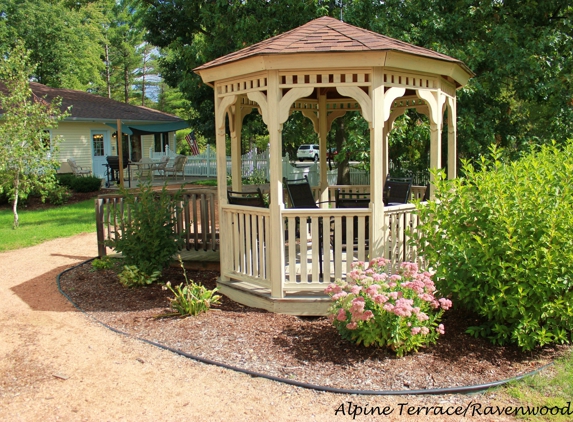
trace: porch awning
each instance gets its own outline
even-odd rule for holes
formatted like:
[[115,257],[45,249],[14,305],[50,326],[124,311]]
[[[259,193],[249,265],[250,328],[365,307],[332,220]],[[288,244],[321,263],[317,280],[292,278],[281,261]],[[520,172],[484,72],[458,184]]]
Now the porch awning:
[[[121,129],[123,133],[130,135],[134,133],[144,134],[155,133],[172,132],[183,129],[188,128],[189,124],[185,121],[176,121],[178,122],[173,122],[158,124],[151,124],[147,125],[143,124],[138,125],[122,124]],[[108,126],[112,127],[117,130],[117,123],[107,123]]]

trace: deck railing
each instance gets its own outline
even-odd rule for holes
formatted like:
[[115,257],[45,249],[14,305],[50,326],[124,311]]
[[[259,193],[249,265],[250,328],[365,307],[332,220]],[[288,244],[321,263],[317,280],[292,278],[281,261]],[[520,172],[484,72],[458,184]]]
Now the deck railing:
[[[184,241],[183,248],[187,250],[217,250],[219,246],[219,237],[218,222],[216,218],[216,205],[217,191],[210,189],[199,189],[195,190],[187,190],[183,192],[179,203],[180,209],[176,216],[176,224],[175,231],[181,234]],[[116,233],[120,233],[125,220],[131,218],[124,196],[118,194],[99,195],[95,202],[96,226],[98,245],[98,254],[104,257],[107,253],[107,248],[104,241],[113,239]],[[171,196],[176,194],[172,191]]]

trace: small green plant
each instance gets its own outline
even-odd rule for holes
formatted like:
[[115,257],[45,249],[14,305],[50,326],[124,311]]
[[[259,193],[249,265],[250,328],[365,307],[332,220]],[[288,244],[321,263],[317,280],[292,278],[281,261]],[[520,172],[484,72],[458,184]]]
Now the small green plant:
[[172,287],[171,283],[167,282],[163,288],[171,291],[176,296],[170,300],[171,308],[182,316],[189,315],[193,316],[207,311],[214,305],[220,303],[220,295],[215,294],[218,289],[209,290],[205,287],[189,281],[182,261],[179,255],[179,260],[185,279],[185,284],[182,283],[175,287]]
[[119,282],[126,287],[139,287],[151,284],[157,280],[162,273],[159,271],[154,271],[149,275],[145,272],[137,268],[137,266],[131,265],[125,265],[122,271],[118,274]]
[[91,264],[94,271],[98,271],[111,269],[114,265],[110,258],[107,256],[103,256],[105,257],[93,259],[92,264]]
[[176,216],[181,210],[180,193],[170,194],[165,187],[159,192],[153,190],[150,184],[143,184],[138,192],[130,192],[125,189],[121,191],[125,198],[125,210],[116,209],[117,214],[116,219],[122,220],[121,229],[114,233],[114,239],[105,243],[122,254],[126,265],[136,267],[149,276],[155,272],[163,270],[170,262],[179,249],[179,244],[181,236],[176,230]]
[[335,301],[329,310],[330,319],[344,339],[367,346],[373,345],[390,348],[399,356],[435,343],[440,334],[444,334],[444,326],[439,322],[444,311],[450,308],[452,304],[449,299],[435,297],[436,289],[430,273],[426,271],[419,272],[417,264],[405,262],[401,264],[397,273],[390,275],[389,270],[390,261],[383,258],[376,258],[367,263],[361,262],[355,263],[351,272],[347,274],[347,281],[330,284],[325,291]]

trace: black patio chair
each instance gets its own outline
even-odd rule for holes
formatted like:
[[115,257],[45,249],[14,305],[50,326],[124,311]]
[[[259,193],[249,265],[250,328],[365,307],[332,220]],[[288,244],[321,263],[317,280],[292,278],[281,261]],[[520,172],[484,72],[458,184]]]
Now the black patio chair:
[[387,205],[406,204],[410,201],[411,189],[413,178],[401,178],[391,177],[389,174],[384,185],[384,204]]
[[255,192],[235,191],[227,190],[227,196],[229,204],[235,205],[239,205],[261,207],[266,207],[261,189],[257,188]]
[[[339,189],[335,192],[336,208],[368,208],[370,201],[370,193],[343,192]],[[341,238],[342,238],[343,250],[347,247],[347,237],[346,223],[347,217],[342,217]],[[355,244],[357,246],[358,239],[357,237],[358,229],[358,217],[353,217],[353,249]],[[367,245],[369,240],[369,218],[366,218],[365,227],[365,238]],[[331,243],[334,247],[335,244],[334,239],[334,228],[332,231]]]
[[[289,179],[283,178],[283,183],[287,191],[292,208],[307,209],[319,209],[319,204],[322,202],[317,202],[314,197],[310,184],[306,175],[301,179]],[[323,265],[322,261],[323,257],[323,220],[322,216],[319,220],[319,237],[318,241],[320,261],[319,264],[321,278],[323,275]],[[300,227],[300,222],[297,218],[297,236],[300,236],[299,225]],[[327,203],[332,201],[323,201]],[[306,221],[310,222],[310,218]]]

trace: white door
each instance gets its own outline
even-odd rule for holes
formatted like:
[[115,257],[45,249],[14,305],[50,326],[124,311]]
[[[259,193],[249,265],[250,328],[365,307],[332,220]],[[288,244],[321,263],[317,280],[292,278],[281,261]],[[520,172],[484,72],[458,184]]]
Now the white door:
[[107,162],[106,157],[111,153],[111,148],[108,131],[91,131],[92,165],[93,173],[96,177],[104,179],[105,178],[106,166]]

